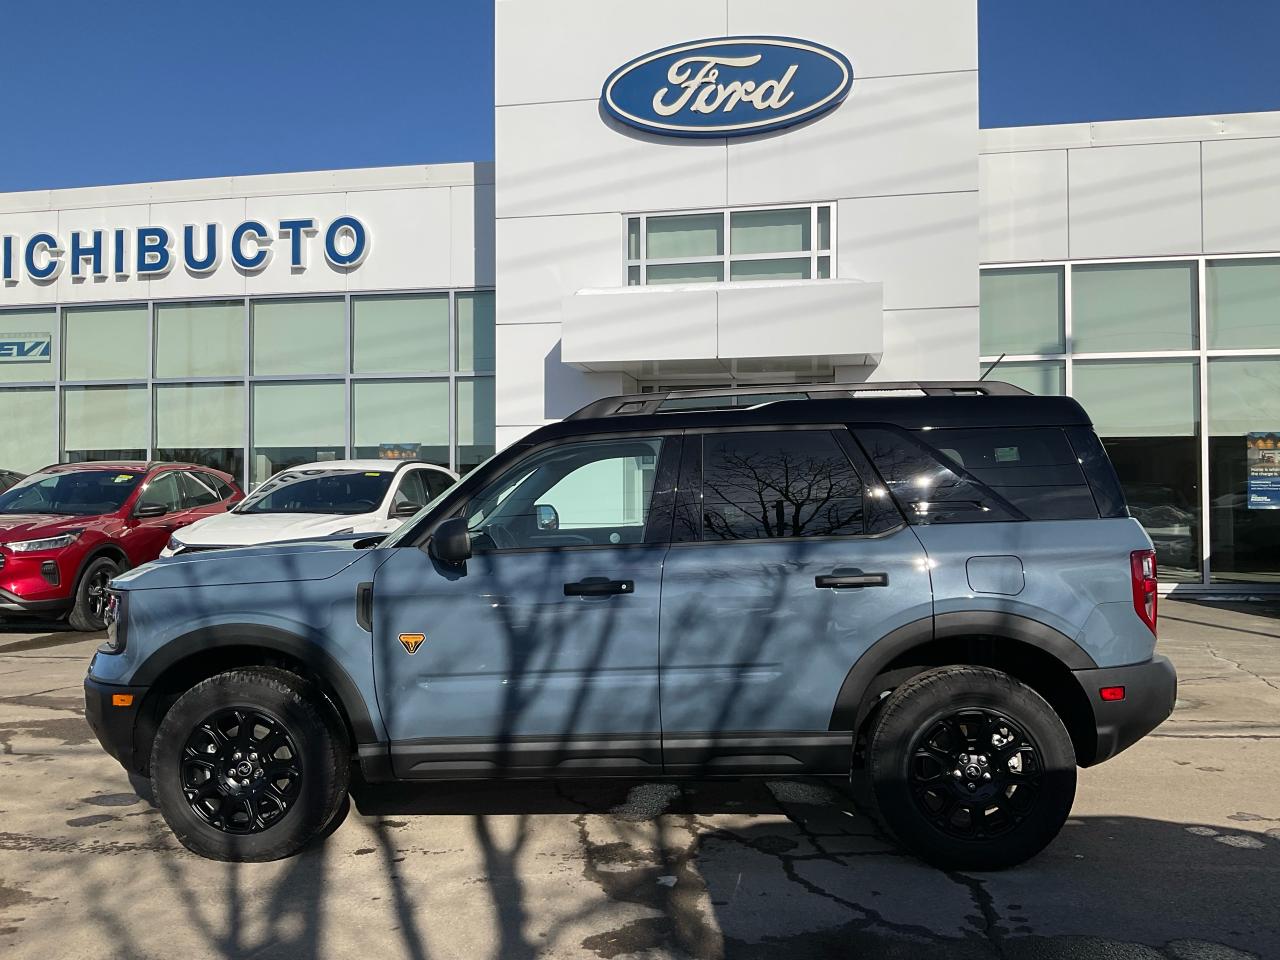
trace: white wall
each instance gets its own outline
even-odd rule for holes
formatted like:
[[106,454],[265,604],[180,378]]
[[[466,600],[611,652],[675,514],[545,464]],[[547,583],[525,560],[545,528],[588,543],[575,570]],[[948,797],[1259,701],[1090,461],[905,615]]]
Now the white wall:
[[[468,163],[297,173],[0,194],[0,235],[14,235],[15,281],[0,281],[0,307],[74,302],[311,293],[486,286],[493,286],[493,165]],[[130,276],[74,279],[68,264],[53,283],[40,284],[28,278],[21,268],[22,244],[35,233],[50,232],[68,248],[72,231],[106,230],[109,245],[114,229],[127,228],[131,239],[138,226],[163,226],[175,239],[173,268],[163,278],[137,278],[130,249]],[[190,273],[180,259],[183,225],[195,223],[203,252],[204,224],[215,221],[223,226],[222,246],[229,246],[230,232],[242,221],[255,218],[274,231],[279,219],[315,217],[322,232],[311,239],[307,270],[291,270],[288,238],[275,237],[271,262],[258,274],[245,275],[224,255],[217,271],[205,277]],[[370,250],[361,265],[345,270],[330,266],[323,254],[323,228],[342,214],[358,217],[370,233]]]
[[[578,290],[616,288],[623,283],[623,215],[627,213],[799,202],[830,202],[838,207],[835,277],[880,284],[884,304],[873,339],[884,344],[880,364],[843,371],[858,378],[977,375],[977,54],[975,0],[900,0],[894,3],[852,3],[840,0],[649,0],[496,0],[496,116],[497,412],[500,445],[599,396],[634,388],[627,374],[591,372],[562,362],[562,324]],[[682,41],[728,35],[782,35],[812,40],[839,50],[853,61],[855,80],[849,98],[832,112],[794,129],[735,140],[678,140],[642,134],[605,119],[598,102],[603,81],[615,68],[646,52]],[[783,328],[814,355],[835,352],[821,348],[850,340],[840,331],[825,339],[823,327],[865,316],[864,299],[852,294],[850,307]],[[658,343],[662,322],[631,318],[636,333],[653,341],[650,360],[667,359],[671,342]],[[637,300],[597,297],[600,303],[625,304],[629,314],[645,301],[678,312],[669,296]],[[689,304],[700,304],[699,291],[689,290]],[[627,337],[628,361],[637,345]],[[796,310],[813,307],[796,297]],[[724,343],[710,356],[724,358]]]
[[1280,112],[1220,116],[1183,117],[982,130],[981,181],[981,258],[984,263],[1263,252],[1280,250]]

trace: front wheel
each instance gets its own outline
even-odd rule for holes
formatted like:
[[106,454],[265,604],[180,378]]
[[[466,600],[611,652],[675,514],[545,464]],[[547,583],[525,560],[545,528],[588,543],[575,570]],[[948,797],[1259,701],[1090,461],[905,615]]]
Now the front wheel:
[[122,567],[109,557],[98,557],[91,562],[83,572],[77,585],[72,608],[68,617],[68,623],[74,630],[82,632],[97,632],[106,628],[105,616],[109,594],[107,588],[110,580],[120,573]]
[[929,671],[904,683],[886,700],[871,737],[868,769],[881,818],[897,838],[916,855],[940,867],[979,870],[1000,869],[1023,862],[1042,850],[1057,834],[1071,811],[1076,783],[1075,753],[1069,736],[1057,714],[1035,691],[1004,673],[981,667],[958,666]]
[[150,760],[153,791],[165,820],[183,845],[201,856],[226,861],[270,861],[290,856],[323,831],[338,811],[348,790],[350,759],[343,732],[316,690],[300,677],[274,668],[246,668],[219,674],[192,687],[173,704],[157,731]]

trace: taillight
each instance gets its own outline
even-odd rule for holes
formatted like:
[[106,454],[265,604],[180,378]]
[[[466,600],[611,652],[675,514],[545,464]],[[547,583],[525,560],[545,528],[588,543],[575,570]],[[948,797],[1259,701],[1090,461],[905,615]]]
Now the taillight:
[[1131,553],[1131,572],[1133,601],[1135,610],[1138,615],[1155,635],[1157,628],[1157,592],[1158,586],[1155,550],[1138,550]]

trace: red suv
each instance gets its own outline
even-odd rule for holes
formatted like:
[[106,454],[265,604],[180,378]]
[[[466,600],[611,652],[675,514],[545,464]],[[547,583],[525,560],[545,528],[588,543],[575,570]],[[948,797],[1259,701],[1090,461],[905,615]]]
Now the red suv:
[[126,569],[156,559],[174,530],[211,514],[223,512],[244,496],[229,474],[196,465],[169,463],[112,462],[55,465],[45,468],[0,493],[0,615],[8,613],[67,616],[73,629],[88,631],[103,630],[109,580]]

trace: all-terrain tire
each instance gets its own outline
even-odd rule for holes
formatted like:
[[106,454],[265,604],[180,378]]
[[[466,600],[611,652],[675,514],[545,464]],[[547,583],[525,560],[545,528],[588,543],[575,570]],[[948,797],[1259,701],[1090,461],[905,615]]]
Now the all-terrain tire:
[[[215,860],[252,862],[271,861],[291,856],[324,831],[341,808],[349,787],[351,758],[345,731],[318,689],[295,674],[277,668],[257,667],[232,670],[202,681],[183,694],[168,711],[154,738],[150,767],[154,796],[166,821],[183,846],[200,855]],[[253,761],[243,774],[229,759],[233,750],[241,765]],[[296,781],[276,773],[285,769],[297,770]],[[205,766],[216,783],[203,780]],[[251,718],[239,727],[236,717]]]
[[926,671],[903,684],[888,697],[874,725],[868,753],[868,771],[880,819],[893,835],[917,857],[947,869],[993,870],[1016,865],[1037,854],[1056,836],[1069,815],[1075,794],[1076,758],[1070,737],[1058,715],[1036,691],[999,670],[972,666],[953,666]]
[[121,566],[113,559],[99,556],[89,563],[81,575],[77,585],[72,608],[68,616],[68,623],[74,630],[82,632],[98,632],[105,629],[106,584],[122,570]]

